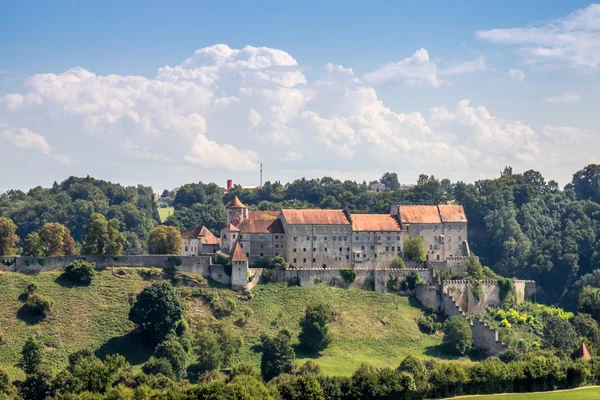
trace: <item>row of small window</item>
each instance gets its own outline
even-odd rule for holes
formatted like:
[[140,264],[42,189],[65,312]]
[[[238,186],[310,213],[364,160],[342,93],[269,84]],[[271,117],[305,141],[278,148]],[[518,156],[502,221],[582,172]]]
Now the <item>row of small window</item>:
[[[261,252],[259,255],[259,257],[264,257],[264,253]],[[279,253],[275,253],[275,256],[279,256]],[[249,253],[246,253],[247,257],[249,257]]]
[[[307,258],[303,258],[302,260],[303,263],[307,263]],[[297,258],[293,258],[293,263],[296,264],[297,262]],[[316,261],[316,259],[314,257],[312,260],[312,263],[315,263]],[[335,260],[340,260],[343,258],[339,257],[336,257]],[[349,260],[349,255],[346,255],[346,260]],[[323,264],[323,268],[327,267],[326,266],[326,264]]]
[[[317,250],[317,248],[312,248],[313,252],[316,252]],[[342,252],[343,250],[343,248],[341,247],[339,247],[339,251]],[[293,248],[293,252],[296,253],[297,251],[297,249],[295,248]],[[326,246],[324,249],[325,253],[326,251],[327,253],[328,249]],[[302,251],[305,252],[307,251],[307,248],[303,248]],[[347,246],[346,251],[350,251],[350,248],[348,247]]]
[[[195,247],[190,247],[190,251],[197,251],[197,248]],[[188,252],[188,248],[186,245],[185,250],[185,252]]]
[[[330,227],[332,233],[340,232],[341,233],[347,233],[351,230],[350,229],[349,227],[340,227],[332,226],[334,227]],[[299,231],[299,227],[295,226],[293,226],[291,231],[295,232]],[[325,227],[321,228],[323,233],[327,233],[329,228],[325,226]],[[311,231],[311,227],[310,225],[305,227],[307,233]],[[317,227],[313,227],[312,231],[315,232],[319,229]]]
[[[394,252],[396,251],[396,246],[391,246],[391,251]],[[385,249],[386,252],[390,251],[390,246],[386,246]],[[371,245],[370,248],[371,250],[375,250],[375,246]],[[365,250],[365,246],[361,246],[361,250]],[[401,248],[399,247],[398,247],[399,249]]]
[[[382,240],[382,235],[376,235],[376,240],[379,242],[383,241]],[[392,241],[393,236],[388,235],[386,238],[387,241]],[[365,235],[366,238],[369,242],[371,239],[371,235]],[[401,239],[400,235],[397,235],[395,240],[399,241]],[[361,239],[360,238],[359,236],[355,236],[355,240],[357,241]]]
[[[264,248],[264,244],[262,242],[260,245],[260,248]],[[279,244],[275,244],[274,246],[275,248],[279,248]],[[283,245],[281,245],[281,248],[283,248]]]
[[[339,240],[337,241],[342,241],[342,240],[346,241],[348,240],[348,236],[333,236],[332,239],[334,241]],[[306,236],[306,240],[310,242],[311,238],[310,236]],[[322,240],[326,241],[328,240],[328,236],[324,236]],[[313,241],[317,241],[317,236],[313,236],[312,239]],[[297,241],[297,236],[294,236],[292,240]]]

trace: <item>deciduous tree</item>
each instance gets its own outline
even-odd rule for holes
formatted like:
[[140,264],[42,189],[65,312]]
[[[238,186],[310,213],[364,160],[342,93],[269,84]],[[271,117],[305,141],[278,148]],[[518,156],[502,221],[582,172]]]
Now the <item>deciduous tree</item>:
[[0,219],[0,256],[4,256],[15,255],[17,251],[16,245],[20,238],[16,235],[17,227],[11,219],[2,217]]
[[47,256],[59,256],[72,255],[76,254],[75,243],[74,239],[71,236],[70,230],[64,225],[54,222],[56,223],[46,223],[39,233],[40,239]]
[[148,244],[148,247],[151,254],[179,254],[181,250],[181,246],[183,242],[181,234],[177,228],[163,225],[159,225],[153,229],[150,233]]

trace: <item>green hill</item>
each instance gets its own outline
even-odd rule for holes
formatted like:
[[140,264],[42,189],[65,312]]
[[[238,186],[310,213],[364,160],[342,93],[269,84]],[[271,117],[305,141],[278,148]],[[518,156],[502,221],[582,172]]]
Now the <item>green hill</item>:
[[[150,355],[150,351],[143,349],[132,334],[133,324],[128,321],[128,312],[134,295],[150,284],[154,274],[145,269],[121,269],[101,271],[89,287],[72,287],[63,283],[60,278],[61,271],[44,272],[34,275],[6,273],[0,278],[0,331],[5,343],[0,346],[0,366],[7,369],[13,378],[22,377],[22,372],[16,365],[21,347],[28,335],[37,333],[46,344],[46,362],[56,370],[66,365],[68,354],[83,348],[95,348],[99,355],[117,352],[122,353],[135,366],[141,365]],[[441,338],[423,334],[418,330],[416,319],[423,315],[421,310],[410,303],[409,298],[366,291],[340,289],[322,286],[310,289],[277,284],[257,286],[253,291],[253,298],[247,299],[226,289],[214,289],[224,294],[236,296],[239,309],[250,308],[255,312],[243,329],[234,324],[235,316],[224,318],[243,338],[244,344],[235,362],[248,361],[258,365],[261,355],[253,350],[262,333],[272,334],[285,327],[297,337],[299,321],[307,304],[322,302],[329,303],[338,315],[331,326],[334,342],[317,360],[326,374],[350,375],[362,361],[379,366],[397,366],[405,355],[412,354],[422,357],[443,357],[440,347]],[[54,304],[51,315],[44,321],[36,323],[18,317],[22,301],[18,299],[28,284],[33,282],[39,286],[37,293],[53,300]],[[188,318],[206,320],[214,318],[206,304],[199,297],[186,296],[186,311]],[[297,354],[300,362],[307,360],[307,355]],[[181,290],[189,295],[190,287]],[[204,278],[196,277],[202,283]]]

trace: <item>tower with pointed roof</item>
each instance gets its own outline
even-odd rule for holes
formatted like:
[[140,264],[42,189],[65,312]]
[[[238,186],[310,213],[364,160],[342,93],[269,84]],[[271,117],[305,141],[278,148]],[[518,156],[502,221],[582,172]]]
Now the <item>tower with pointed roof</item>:
[[230,258],[230,262],[232,266],[231,282],[231,286],[233,290],[242,290],[247,287],[248,283],[248,274],[249,262],[248,258],[246,254],[241,246],[239,240],[235,245]]
[[236,195],[233,200],[227,205],[227,225],[232,224],[237,226],[241,222],[248,217],[248,211],[247,206],[242,203]]

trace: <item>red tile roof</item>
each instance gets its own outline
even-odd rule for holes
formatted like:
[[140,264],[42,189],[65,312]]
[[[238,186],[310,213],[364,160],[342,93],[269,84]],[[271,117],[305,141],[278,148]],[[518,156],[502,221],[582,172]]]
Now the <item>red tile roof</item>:
[[253,219],[270,219],[272,220],[277,218],[281,215],[281,211],[267,211],[253,210],[249,210],[248,213],[248,218]]
[[576,354],[576,358],[582,358],[587,360],[591,360],[592,359],[591,355],[588,350],[584,342],[582,342],[582,343]]
[[236,225],[230,224],[224,228],[222,229],[226,231],[239,232],[239,229],[235,226]]
[[227,205],[227,208],[246,208],[246,206],[241,202],[237,196],[235,196],[233,200]]
[[440,213],[437,206],[408,205],[400,205],[400,214],[401,222],[410,224],[413,223],[421,223],[428,224],[441,223]]
[[463,207],[460,205],[438,205],[439,211],[442,222],[462,222],[466,223],[467,219]]
[[220,239],[215,236],[211,231],[204,226],[193,226],[181,234],[184,239],[200,239],[202,244],[206,244],[213,245],[220,244]]
[[302,209],[298,210],[286,209],[281,211],[285,219],[288,224],[307,225],[349,225],[350,223],[342,210],[312,210]]
[[373,231],[400,232],[401,228],[396,217],[388,214],[352,214],[352,227],[353,231]]
[[231,256],[231,261],[234,262],[239,262],[248,261],[248,259],[240,244],[239,240],[235,246]]
[[236,227],[243,233],[285,233],[282,223],[280,219],[245,219]]

